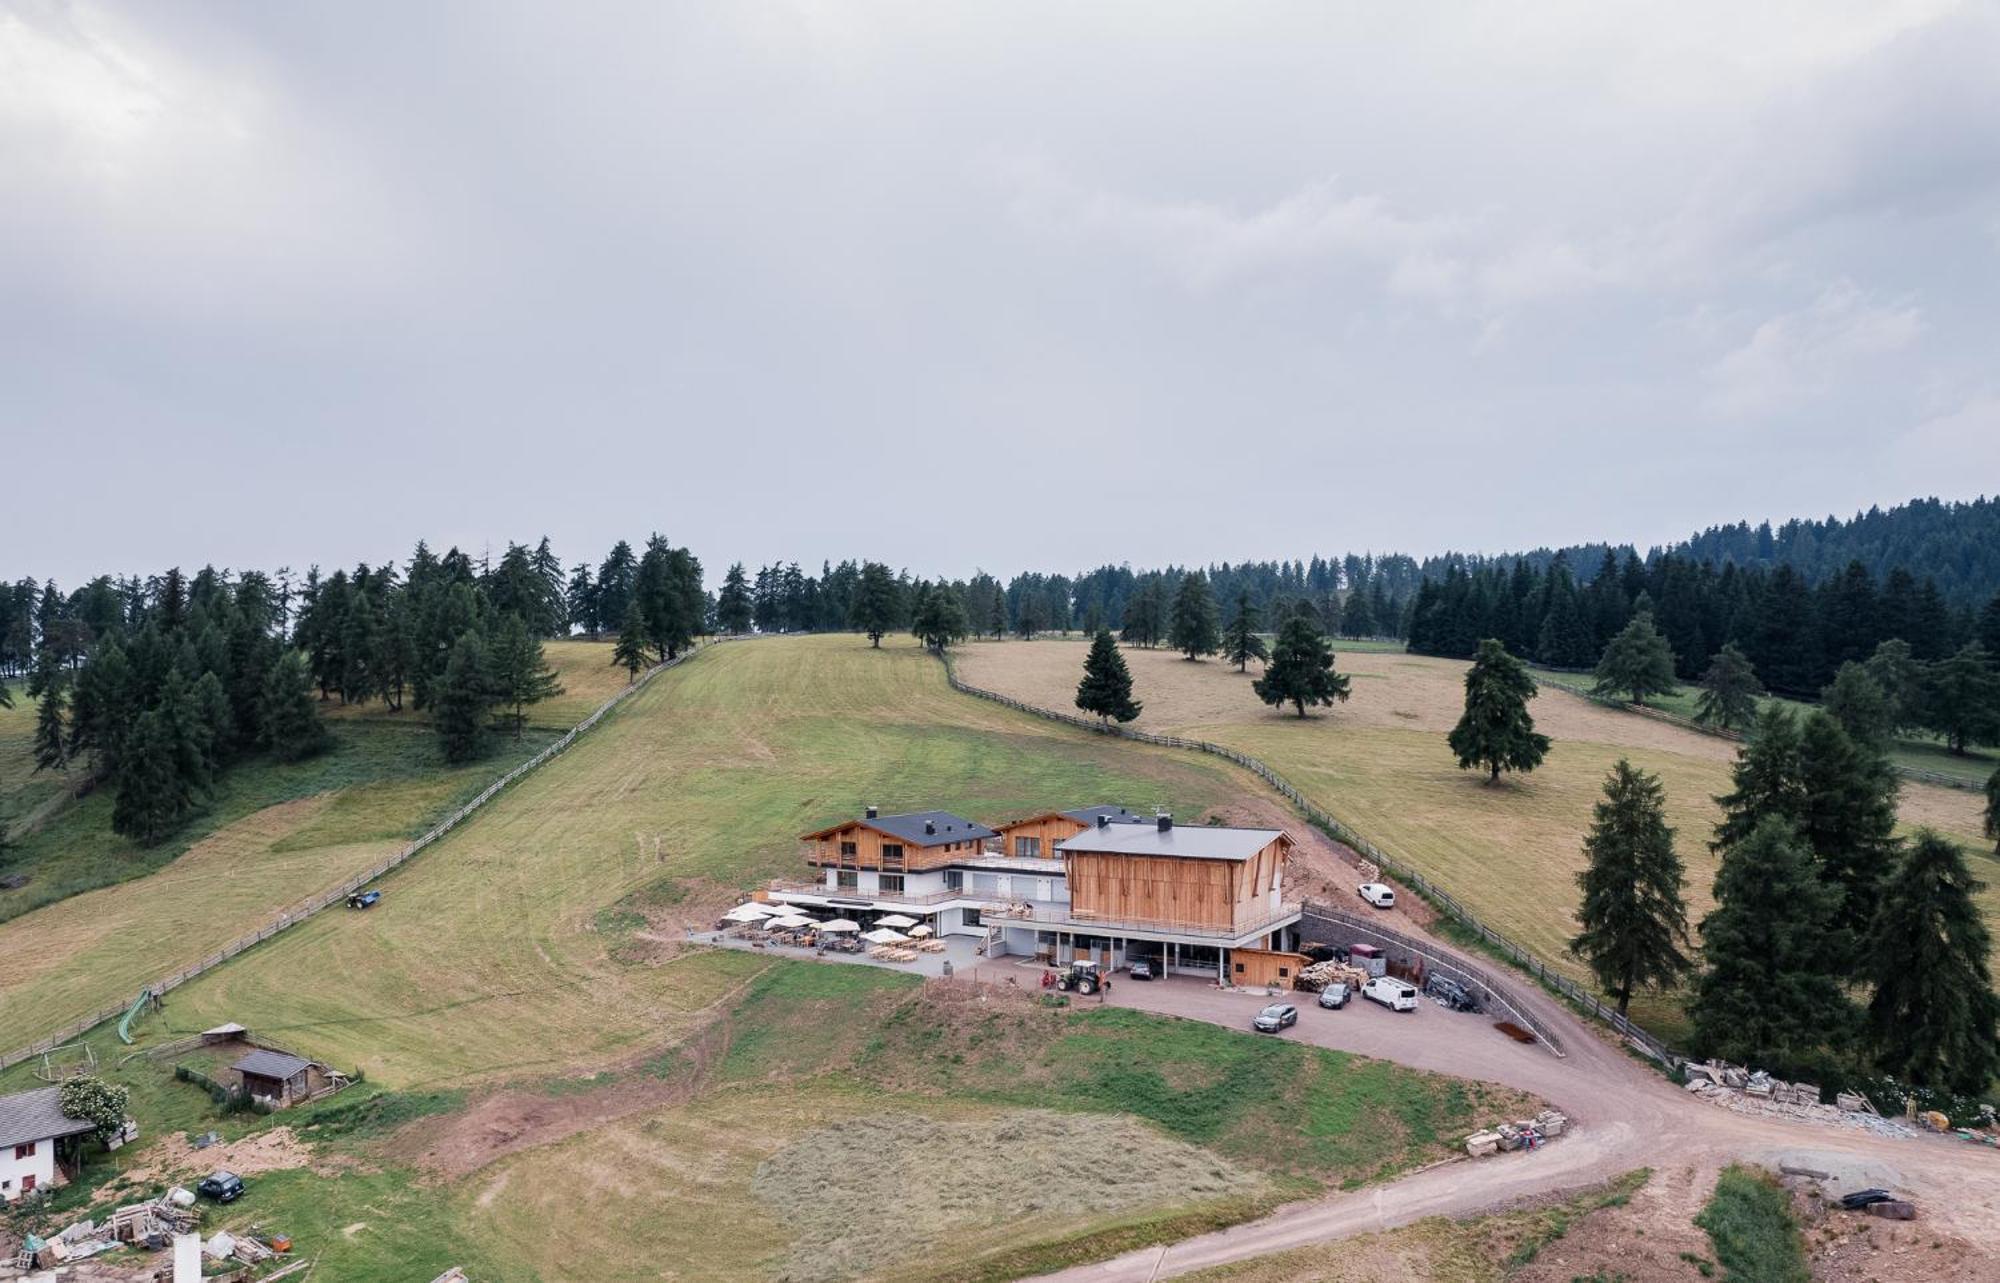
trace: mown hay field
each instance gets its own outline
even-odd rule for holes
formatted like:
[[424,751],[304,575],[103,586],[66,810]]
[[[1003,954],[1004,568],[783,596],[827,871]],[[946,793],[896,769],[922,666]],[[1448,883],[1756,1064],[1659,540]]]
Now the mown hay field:
[[[630,673],[612,662],[613,642],[578,639],[545,640],[543,652],[563,689],[560,694],[524,709],[527,727],[563,731],[576,724],[630,681]],[[429,726],[428,713],[414,708],[406,700],[401,711],[392,711],[382,700],[346,705],[334,701],[321,706],[331,719]]]
[[[1587,972],[1564,949],[1575,927],[1576,874],[1583,864],[1582,843],[1605,776],[1620,756],[1661,777],[1686,870],[1691,921],[1708,911],[1716,862],[1706,846],[1720,812],[1712,799],[1727,791],[1735,744],[1547,688],[1531,706],[1539,728],[1556,742],[1542,768],[1491,787],[1479,772],[1460,771],[1444,740],[1462,710],[1463,662],[1394,653],[1342,652],[1336,666],[1351,677],[1351,699],[1305,719],[1262,705],[1249,687],[1258,665],[1246,675],[1216,659],[1192,664],[1173,652],[1126,647],[1145,730],[1202,737],[1261,757],[1334,816],[1436,881],[1487,922],[1583,980]],[[960,652],[959,673],[975,685],[1059,709],[1071,709],[1086,643],[1043,639],[970,645]],[[1983,904],[2000,927],[2000,865],[1979,833],[1980,798],[1974,793],[1905,781],[1900,809],[1906,827],[1929,824],[1964,844],[1989,887]],[[1677,1000],[1642,999],[1634,1016],[1672,1036],[1685,1026]]]

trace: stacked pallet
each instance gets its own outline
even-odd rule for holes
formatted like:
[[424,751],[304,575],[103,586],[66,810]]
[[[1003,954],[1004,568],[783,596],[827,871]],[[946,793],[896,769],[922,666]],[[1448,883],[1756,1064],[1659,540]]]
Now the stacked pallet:
[[1365,970],[1333,960],[1311,964],[1300,971],[1295,981],[1296,988],[1302,991],[1318,993],[1333,983],[1346,983],[1356,990],[1370,978]]

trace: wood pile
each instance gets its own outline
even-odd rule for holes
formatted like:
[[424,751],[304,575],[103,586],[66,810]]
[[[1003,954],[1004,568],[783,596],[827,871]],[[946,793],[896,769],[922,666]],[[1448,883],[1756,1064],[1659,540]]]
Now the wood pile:
[[1317,993],[1334,983],[1344,982],[1357,991],[1370,978],[1364,969],[1336,961],[1330,960],[1311,964],[1300,971],[1294,982],[1298,990]]

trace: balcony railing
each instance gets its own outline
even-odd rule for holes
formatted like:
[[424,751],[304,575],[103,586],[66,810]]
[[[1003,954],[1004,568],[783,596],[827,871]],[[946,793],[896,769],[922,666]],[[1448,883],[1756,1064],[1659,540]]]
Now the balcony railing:
[[1148,932],[1200,937],[1207,939],[1234,939],[1275,930],[1298,917],[1303,908],[1297,903],[1283,905],[1278,911],[1225,927],[1212,924],[1166,920],[1118,919],[1073,910],[1069,905],[1021,901],[986,910],[982,918],[990,926],[1031,926],[1043,929],[1071,931],[1083,934],[1117,934],[1125,932]]
[[831,887],[820,881],[771,880],[767,888],[774,893],[808,894],[844,899],[877,901],[912,906],[937,904],[951,901],[964,900],[980,904],[992,902],[990,897],[968,890],[947,890],[932,892],[887,891],[845,887]]

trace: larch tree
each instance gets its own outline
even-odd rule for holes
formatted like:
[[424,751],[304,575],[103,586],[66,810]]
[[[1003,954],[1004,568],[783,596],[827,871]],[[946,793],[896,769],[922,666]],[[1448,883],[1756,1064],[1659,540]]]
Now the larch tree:
[[38,654],[34,684],[39,692],[33,750],[36,770],[61,770],[67,763],[69,754],[65,714],[67,703],[67,675],[52,651],[45,648]]
[[1874,988],[1867,1015],[1870,1036],[1880,1068],[1914,1085],[1969,1095],[1982,1094],[2000,1074],[2000,997],[1995,994],[1989,964],[1991,937],[1976,902],[1985,885],[1974,878],[1958,846],[1927,828],[1918,832],[1876,907],[1870,947],[1861,954],[1863,969]]
[[508,710],[514,738],[517,742],[523,733],[526,707],[562,693],[563,687],[549,664],[540,638],[529,631],[521,616],[510,613],[503,618],[489,655],[489,671],[494,696],[500,705]]
[[1710,848],[1720,853],[1744,839],[1766,818],[1777,818],[1789,826],[1796,825],[1803,816],[1805,804],[1800,757],[1800,734],[1797,720],[1785,705],[1773,703],[1761,713],[1746,743],[1738,749],[1732,771],[1732,792],[1715,799],[1723,811]]
[[1500,640],[1490,638],[1482,641],[1464,680],[1465,699],[1462,717],[1447,737],[1461,770],[1478,766],[1489,770],[1489,783],[1496,782],[1503,770],[1530,772],[1543,761],[1551,745],[1550,737],[1536,732],[1527,705],[1538,691],[1523,662],[1509,654]]
[[1784,819],[1769,816],[1724,853],[1714,885],[1715,908],[1700,924],[1705,967],[1698,977],[1692,1011],[1696,1052],[1768,1069],[1786,1077],[1817,1076],[1831,1065],[1830,1051],[1847,1043],[1856,1015],[1845,994],[1846,975],[1832,946],[1839,891],[1820,878],[1810,851]]
[[1922,725],[1923,666],[1914,657],[1909,643],[1895,637],[1880,643],[1863,666],[1884,693],[1889,706],[1892,734],[1902,733]]
[[1695,706],[1696,720],[1731,731],[1748,727],[1756,717],[1759,699],[1765,692],[1747,655],[1731,641],[1718,651],[1701,679],[1701,692]]
[[1185,574],[1173,601],[1168,633],[1168,642],[1189,661],[1217,653],[1220,643],[1218,611],[1206,576],[1197,571]]
[[153,845],[175,830],[194,809],[194,789],[181,768],[180,740],[171,718],[156,708],[140,714],[127,738],[121,757],[112,817],[113,829],[145,846]]
[[1589,966],[1605,991],[1617,997],[1620,1016],[1627,1014],[1632,997],[1640,988],[1671,989],[1692,969],[1684,894],[1684,869],[1674,847],[1674,830],[1665,823],[1664,790],[1657,776],[1635,769],[1627,759],[1618,760],[1604,785],[1604,799],[1596,803],[1592,827],[1584,843],[1588,866],[1576,876],[1581,892],[1578,917],[1583,929],[1570,940],[1570,951]]
[[1253,690],[1262,702],[1277,708],[1291,702],[1302,719],[1308,706],[1327,705],[1350,698],[1350,678],[1335,671],[1333,649],[1309,607],[1295,610],[1281,625],[1262,677],[1253,680]]
[[433,718],[445,762],[459,764],[475,760],[487,751],[489,736],[487,718],[494,701],[486,648],[476,632],[469,631],[459,636],[453,645],[434,703]]
[[1922,719],[1925,725],[1945,739],[1952,754],[1965,755],[1970,745],[2000,739],[2000,674],[1989,664],[1983,646],[1972,641],[1949,656],[1925,666],[1921,686]]
[[867,634],[873,646],[879,648],[882,637],[895,627],[899,609],[898,586],[888,567],[880,562],[864,562],[851,607],[849,625]]
[[1674,658],[1666,638],[1658,630],[1649,611],[1637,614],[1607,645],[1594,672],[1594,693],[1603,696],[1622,696],[1628,703],[1641,704],[1651,695],[1671,693],[1677,689],[1674,671]]
[[1246,671],[1250,659],[1267,660],[1269,655],[1268,648],[1258,630],[1260,621],[1257,610],[1252,606],[1247,590],[1240,590],[1235,611],[1223,633],[1223,654],[1231,662],[1237,663],[1240,671]]
[[1986,837],[1996,842],[1996,851],[2000,851],[2000,768],[1997,768],[1987,780],[1985,788],[1985,805],[1983,817],[1983,832]]
[[949,583],[940,582],[923,591],[912,625],[912,632],[925,647],[941,655],[951,645],[966,638],[969,627],[963,606],[956,592]]
[[265,678],[260,703],[259,742],[276,759],[287,762],[298,761],[324,750],[331,738],[318,710],[311,675],[304,653],[288,646],[272,665]]
[[1864,664],[1849,660],[1841,664],[1832,683],[1821,691],[1821,703],[1853,740],[1873,751],[1885,751],[1895,728],[1895,715],[1888,696]]
[[1075,699],[1076,706],[1103,719],[1125,723],[1136,719],[1142,711],[1142,704],[1132,698],[1132,679],[1127,664],[1108,630],[1100,630],[1095,636],[1084,663],[1083,675]]
[[628,669],[628,684],[636,680],[637,672],[648,664],[650,649],[645,612],[639,602],[633,600],[628,607],[613,652],[612,663]]
[[1798,764],[1801,806],[1796,819],[1798,835],[1817,859],[1821,878],[1841,893],[1832,925],[1842,956],[1851,959],[1864,940],[1882,888],[1896,857],[1897,777],[1881,754],[1854,741],[1828,711],[1810,712],[1800,728]]

